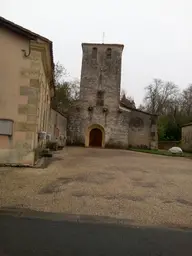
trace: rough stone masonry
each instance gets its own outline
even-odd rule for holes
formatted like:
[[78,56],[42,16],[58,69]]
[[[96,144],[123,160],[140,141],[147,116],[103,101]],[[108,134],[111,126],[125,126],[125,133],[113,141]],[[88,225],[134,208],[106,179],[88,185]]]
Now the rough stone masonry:
[[122,53],[124,46],[120,44],[97,44],[83,43],[82,46],[83,53],[81,74],[80,93],[80,100],[70,109],[68,119],[68,144],[78,145],[106,147],[123,148],[134,147],[157,148],[157,128],[156,124],[157,120],[157,116],[135,109],[126,106],[120,102],[120,94]]

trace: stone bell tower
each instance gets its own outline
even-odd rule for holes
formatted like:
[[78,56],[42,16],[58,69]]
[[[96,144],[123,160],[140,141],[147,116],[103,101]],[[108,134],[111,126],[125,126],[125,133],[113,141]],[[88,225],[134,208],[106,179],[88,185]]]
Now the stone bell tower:
[[80,97],[83,107],[86,108],[91,105],[92,107],[99,106],[103,107],[105,106],[111,110],[118,108],[119,104],[120,94],[121,72],[122,53],[124,46],[120,44],[99,44],[83,43],[82,46],[83,53],[82,62],[81,76],[80,93]]

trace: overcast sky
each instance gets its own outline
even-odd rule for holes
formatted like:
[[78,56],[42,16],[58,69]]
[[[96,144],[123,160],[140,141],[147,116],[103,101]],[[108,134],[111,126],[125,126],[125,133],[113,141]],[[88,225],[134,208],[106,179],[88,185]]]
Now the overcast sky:
[[141,103],[144,95],[144,88],[155,78],[172,81],[179,85],[181,89],[192,83],[192,0],[99,0],[95,1],[89,0],[35,0],[31,1],[21,0],[0,0],[0,15],[12,21],[52,40],[54,45],[54,61],[58,61],[64,65],[72,77],[76,78],[80,78],[82,52],[81,47],[81,42],[102,42],[102,33],[105,32],[105,43],[121,43],[125,45],[123,56],[122,80],[121,84],[122,88],[126,89],[127,93],[135,99],[137,105]]

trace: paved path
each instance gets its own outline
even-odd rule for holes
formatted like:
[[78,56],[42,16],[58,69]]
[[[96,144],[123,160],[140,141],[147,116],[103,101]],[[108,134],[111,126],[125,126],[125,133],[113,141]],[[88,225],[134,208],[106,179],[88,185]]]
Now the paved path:
[[117,150],[70,147],[63,150],[64,151],[57,152],[51,165],[46,169],[23,169],[25,168],[12,169],[8,168],[0,169],[0,207],[21,207],[48,212],[60,212],[70,214],[108,216],[123,219],[127,219],[131,224],[142,225],[149,225],[171,227],[192,227],[192,161],[184,158],[176,158],[139,153],[123,150]]
[[113,223],[109,224],[97,223],[94,222],[94,216],[88,224],[84,218],[85,222],[67,221],[66,218],[71,219],[69,214],[67,218],[66,215],[62,220],[61,215],[40,213],[27,216],[22,217],[14,216],[18,214],[9,215],[4,212],[0,217],[0,256],[39,256],[58,255],[74,256],[78,255],[89,256],[115,256],[119,255],[124,256],[183,256],[192,256],[192,231],[188,231],[142,227],[138,228],[129,226],[124,226]]

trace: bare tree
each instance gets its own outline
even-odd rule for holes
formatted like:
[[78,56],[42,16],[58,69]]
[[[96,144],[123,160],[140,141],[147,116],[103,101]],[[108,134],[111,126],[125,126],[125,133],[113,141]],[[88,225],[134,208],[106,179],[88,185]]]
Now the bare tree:
[[79,90],[80,88],[78,79],[68,80],[67,79],[68,74],[67,71],[62,64],[58,63],[55,66],[55,74],[54,72],[55,78],[55,83],[56,87],[55,92],[55,96],[52,101],[52,107],[56,108],[58,110],[63,113],[66,113],[71,105],[79,98]]
[[192,121],[192,83],[187,88],[180,92],[177,85],[172,82],[165,82],[159,79],[155,79],[150,85],[145,88],[146,92],[143,105],[140,105],[140,109],[144,109],[152,113],[159,115],[158,124],[158,134],[160,140],[181,140],[181,126],[186,123]]
[[140,110],[145,111],[146,109],[146,107],[142,104],[140,104],[138,108]]
[[192,116],[192,84],[189,84],[189,86],[187,88],[183,90],[182,95],[182,100],[181,98],[182,104],[182,109],[185,113],[188,116]]
[[54,76],[55,86],[59,86],[60,84],[64,82],[64,80],[67,76],[68,75],[67,71],[63,65],[58,62],[55,64],[54,71]]
[[145,98],[144,99],[144,103],[145,109],[153,114],[160,114],[166,112],[167,108],[172,105],[176,100],[178,95],[179,89],[178,91],[178,86],[176,85],[172,82],[165,82],[160,79],[154,79],[152,83],[145,88],[146,92]]

